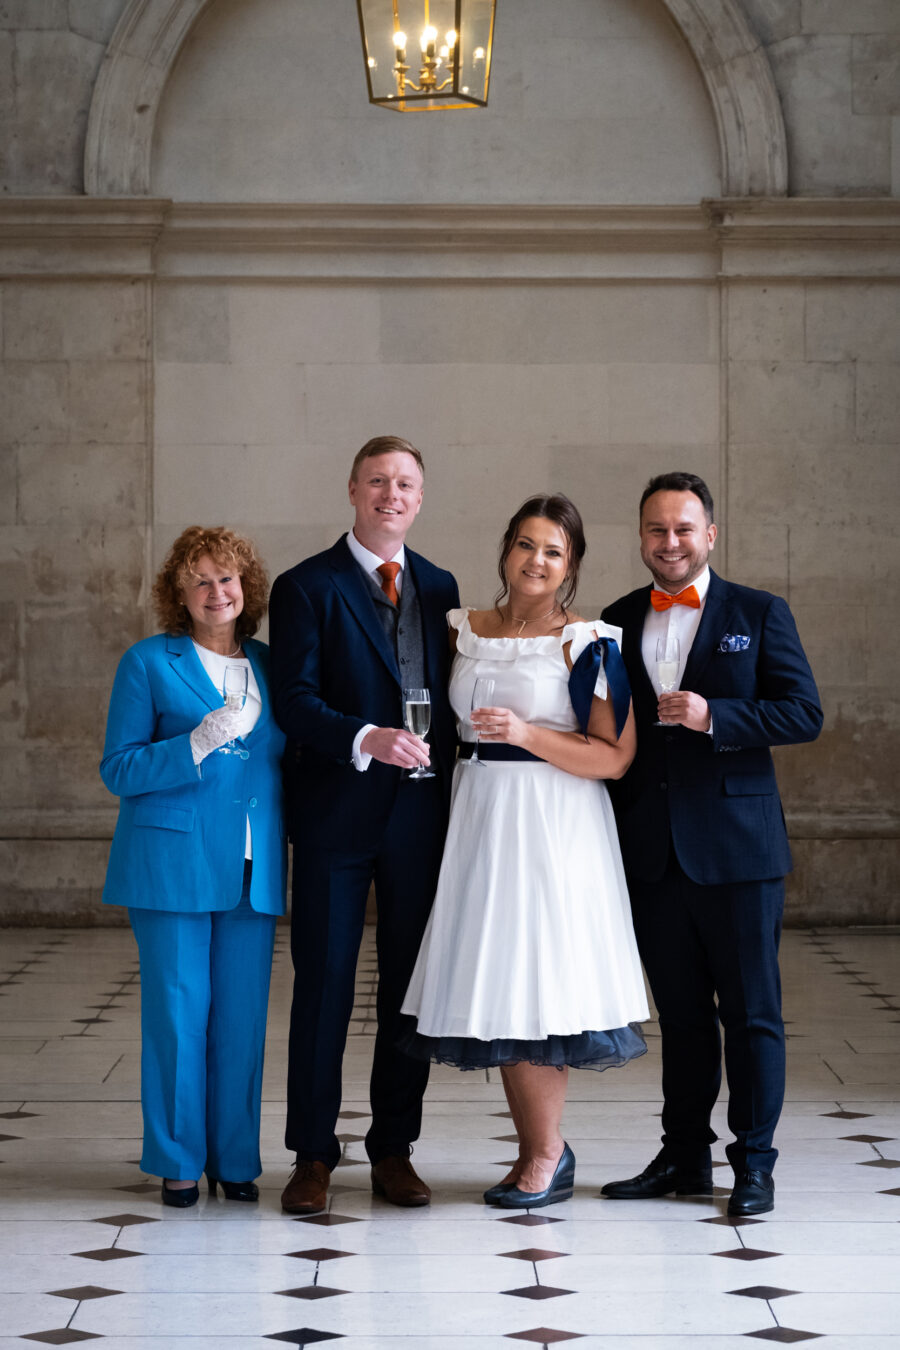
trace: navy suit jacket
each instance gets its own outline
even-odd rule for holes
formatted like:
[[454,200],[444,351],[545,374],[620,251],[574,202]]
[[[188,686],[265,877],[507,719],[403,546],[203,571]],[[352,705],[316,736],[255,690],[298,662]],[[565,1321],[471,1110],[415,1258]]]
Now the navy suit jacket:
[[682,870],[696,883],[713,885],[781,877],[791,869],[791,858],[770,747],[814,740],[824,721],[815,683],[787,603],[775,595],[724,581],[712,571],[705,606],[679,687],[702,695],[711,707],[713,734],[698,733],[679,726],[655,728],[657,697],[643,663],[641,644],[651,587],[641,587],[603,610],[603,619],[623,628],[623,653],[632,688],[638,738],[637,756],[622,780],[609,783],[626,870],[639,881],[657,881],[666,869],[670,838]]
[[[402,777],[401,769],[373,760],[363,773],[352,765],[352,745],[358,731],[368,723],[391,727],[402,727],[402,680],[394,651],[382,627],[366,580],[343,537],[331,548],[304,561],[277,578],[270,600],[270,634],[273,700],[277,721],[287,736],[286,773],[289,831],[295,844],[299,838],[342,852],[376,849],[386,827]],[[447,694],[450,658],[446,612],[460,603],[454,577],[407,548],[404,560],[416,588],[422,620],[426,683],[432,699],[432,724],[429,739],[432,765],[444,788],[444,806],[448,807],[457,730]]]

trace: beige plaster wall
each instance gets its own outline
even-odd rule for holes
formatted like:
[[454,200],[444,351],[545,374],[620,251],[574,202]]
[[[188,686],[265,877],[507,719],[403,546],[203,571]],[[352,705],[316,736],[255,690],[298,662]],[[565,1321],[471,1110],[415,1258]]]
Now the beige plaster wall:
[[498,6],[491,98],[487,114],[419,117],[372,110],[367,99],[355,6],[336,7],[331,0],[218,0],[193,30],[166,91],[157,124],[152,183],[154,194],[184,200],[415,202],[425,199],[436,202],[684,202],[719,194],[718,144],[702,79],[681,36],[658,0],[520,0]]

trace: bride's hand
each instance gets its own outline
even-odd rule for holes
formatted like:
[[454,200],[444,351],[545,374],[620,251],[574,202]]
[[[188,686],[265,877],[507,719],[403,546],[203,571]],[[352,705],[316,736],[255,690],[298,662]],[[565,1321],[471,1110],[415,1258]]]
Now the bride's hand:
[[471,716],[472,725],[482,742],[501,742],[524,747],[530,728],[528,724],[507,708],[499,707],[486,707],[473,710]]

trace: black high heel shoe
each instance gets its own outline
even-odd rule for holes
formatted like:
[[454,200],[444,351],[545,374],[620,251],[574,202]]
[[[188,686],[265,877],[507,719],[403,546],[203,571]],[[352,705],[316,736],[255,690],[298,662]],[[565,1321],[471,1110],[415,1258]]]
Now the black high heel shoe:
[[214,1178],[207,1173],[208,1188],[210,1196],[215,1196],[217,1192],[217,1186],[221,1185],[225,1198],[231,1200],[250,1202],[257,1202],[259,1195],[258,1186],[252,1181],[230,1182]]
[[564,1148],[549,1185],[545,1190],[534,1193],[521,1190],[517,1185],[499,1195],[493,1203],[502,1208],[519,1209],[540,1207],[571,1198],[573,1193],[575,1165],[575,1156],[566,1142]]
[[199,1188],[196,1182],[189,1187],[172,1190],[167,1187],[164,1177],[161,1184],[161,1195],[163,1204],[177,1208],[187,1208],[196,1204],[199,1198]]

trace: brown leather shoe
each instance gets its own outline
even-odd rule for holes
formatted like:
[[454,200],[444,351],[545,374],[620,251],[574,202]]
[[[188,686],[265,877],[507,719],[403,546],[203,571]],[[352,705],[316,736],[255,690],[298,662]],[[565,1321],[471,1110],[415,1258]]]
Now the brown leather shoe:
[[373,1192],[395,1205],[406,1207],[417,1207],[429,1205],[431,1197],[430,1188],[417,1176],[408,1157],[398,1156],[387,1156],[372,1166],[371,1176]]
[[327,1192],[331,1174],[329,1169],[323,1162],[298,1159],[296,1163],[291,1177],[281,1196],[282,1211],[293,1214],[311,1214],[324,1210],[327,1202]]

